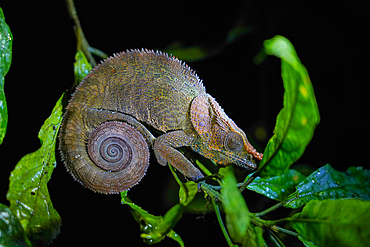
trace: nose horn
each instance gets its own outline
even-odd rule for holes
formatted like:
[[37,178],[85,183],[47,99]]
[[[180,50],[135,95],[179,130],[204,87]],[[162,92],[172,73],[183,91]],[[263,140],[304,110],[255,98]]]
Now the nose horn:
[[247,143],[247,148],[246,148],[248,153],[252,154],[254,158],[258,160],[262,160],[263,156],[263,153],[259,153],[250,143]]

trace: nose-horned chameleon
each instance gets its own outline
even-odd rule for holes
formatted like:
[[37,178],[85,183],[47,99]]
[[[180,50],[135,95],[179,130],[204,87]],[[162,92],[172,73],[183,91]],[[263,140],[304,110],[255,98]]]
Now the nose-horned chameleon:
[[[88,136],[77,126],[92,128],[88,121],[90,119],[95,119],[99,111],[111,121],[119,120],[125,122],[139,131],[144,137],[146,141],[153,149],[158,162],[162,165],[169,163],[190,179],[196,180],[204,176],[177,148],[186,146],[205,157],[219,164],[227,165],[232,163],[250,169],[256,169],[255,159],[261,160],[262,154],[258,153],[250,144],[245,134],[225,113],[213,97],[206,93],[203,84],[194,71],[178,59],[161,52],[156,52],[149,50],[132,50],[117,54],[106,60],[91,71],[77,88],[69,104],[61,130],[61,150],[68,167],[69,162],[73,163],[80,156],[76,150],[70,151],[67,146],[76,142],[80,138],[82,143],[87,143]],[[149,127],[160,132],[159,137],[154,137],[148,129]],[[75,149],[85,150],[80,144],[75,144]],[[71,171],[75,177],[79,177],[78,171]],[[87,116],[86,113],[93,113],[93,116]],[[78,169],[86,165],[81,163]],[[113,117],[116,113],[120,117]],[[67,156],[74,160],[69,161]]]

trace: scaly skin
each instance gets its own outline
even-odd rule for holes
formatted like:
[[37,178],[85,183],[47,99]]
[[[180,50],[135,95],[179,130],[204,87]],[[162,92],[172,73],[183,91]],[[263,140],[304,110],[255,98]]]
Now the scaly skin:
[[[196,180],[203,177],[202,173],[180,152],[176,148],[188,146],[201,155],[223,165],[234,163],[240,166],[252,169],[256,168],[255,158],[259,160],[263,157],[249,143],[245,134],[224,112],[214,99],[206,93],[204,86],[195,73],[186,65],[177,59],[160,52],[131,50],[125,53],[121,53],[106,60],[95,68],[80,84],[67,108],[69,112],[81,112],[76,114],[82,122],[88,122],[83,112],[90,111],[109,116],[108,120],[116,120],[113,114],[117,113],[121,116],[117,120],[126,122],[137,129],[141,133],[152,148],[159,163],[164,166],[168,162],[189,178]],[[150,127],[160,132],[159,136],[155,137],[146,127]]]

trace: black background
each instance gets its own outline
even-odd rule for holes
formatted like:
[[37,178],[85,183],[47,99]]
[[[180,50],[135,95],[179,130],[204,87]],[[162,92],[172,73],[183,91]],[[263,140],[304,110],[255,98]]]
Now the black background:
[[[299,162],[317,168],[329,163],[337,170],[344,170],[350,166],[362,166],[369,168],[367,156],[368,148],[369,81],[370,5],[367,1],[305,1],[305,5],[282,1],[218,1],[211,2],[117,1],[76,1],[76,6],[84,31],[89,43],[110,55],[130,48],[143,48],[162,49],[173,42],[180,41],[184,45],[201,45],[207,47],[216,47],[223,42],[228,31],[239,21],[252,30],[239,40],[228,46],[215,56],[196,62],[188,63],[203,80],[208,92],[217,100],[227,113],[255,142],[258,150],[262,151],[269,139],[259,140],[254,134],[258,126],[266,130],[268,139],[272,134],[276,116],[282,107],[283,91],[280,73],[280,60],[270,56],[260,65],[253,64],[253,58],[261,49],[263,41],[278,34],[286,37],[293,43],[302,62],[306,66],[313,84],[321,116],[321,121],[312,140]],[[45,119],[49,116],[54,105],[60,96],[73,82],[73,65],[76,46],[72,22],[69,17],[64,1],[7,1],[0,4],[13,34],[13,63],[4,81],[9,113],[8,131],[0,150],[0,175],[1,187],[0,202],[8,205],[6,194],[10,172],[22,156],[36,150],[40,145],[37,134]],[[121,205],[119,196],[108,196],[97,194],[85,189],[71,178],[57,155],[58,164],[48,185],[53,204],[63,220],[61,232],[52,246],[66,246],[77,243],[86,246],[110,246],[118,243],[138,246],[142,244],[139,228],[130,215],[126,206]],[[148,174],[139,185],[129,192],[134,201],[154,214],[164,214],[173,204],[164,188],[174,185],[168,168],[157,165],[152,157]],[[214,215],[197,216],[185,215],[175,228],[188,246],[201,246],[201,242],[216,243],[227,246]],[[261,210],[261,204],[247,198],[250,211]],[[165,240],[161,246],[170,246],[174,244],[171,240]]]

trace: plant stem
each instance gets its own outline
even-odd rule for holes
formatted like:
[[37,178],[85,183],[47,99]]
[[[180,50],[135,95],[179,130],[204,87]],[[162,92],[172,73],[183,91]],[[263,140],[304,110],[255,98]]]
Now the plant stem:
[[74,21],[75,27],[74,26],[75,33],[77,40],[77,50],[82,50],[89,62],[94,68],[97,64],[90,51],[89,48],[90,47],[85,37],[81,27],[80,23],[75,6],[73,0],[66,0],[68,11],[71,18]]
[[270,230],[268,231],[270,240],[272,241],[275,246],[284,247],[285,245],[283,243],[278,237],[272,230]]
[[109,58],[108,57],[108,55],[102,51],[96,48],[89,46],[88,49],[92,54],[103,59]]
[[271,207],[261,212],[255,214],[256,217],[260,217],[265,215],[273,211],[274,211],[284,205],[284,203],[282,202],[280,202]]
[[276,229],[277,229],[281,232],[291,235],[298,237],[299,235],[298,233],[288,230],[287,229],[276,226],[275,225]]
[[224,236],[229,246],[233,247],[234,246],[230,237],[223,222],[219,208],[219,207],[216,202],[212,199],[212,203],[220,226]]
[[196,160],[196,163],[199,168],[208,176],[212,176],[213,175],[200,161]]
[[[214,190],[218,191],[222,189],[222,186],[212,185],[208,184],[208,186]],[[237,187],[240,188],[242,186],[243,186],[244,183],[242,181],[241,183],[237,183]]]
[[253,174],[252,175],[247,181],[243,182],[239,188],[240,192],[242,192],[254,179],[258,176],[261,171],[260,169],[258,170]]
[[211,185],[208,185],[208,184],[204,182],[201,182],[199,183],[201,188],[211,197],[212,201],[222,201],[221,194],[213,189],[212,189]]
[[181,181],[178,177],[172,165],[168,163],[168,168],[169,166],[170,170],[176,181],[179,185],[181,187],[183,187],[183,183]]

